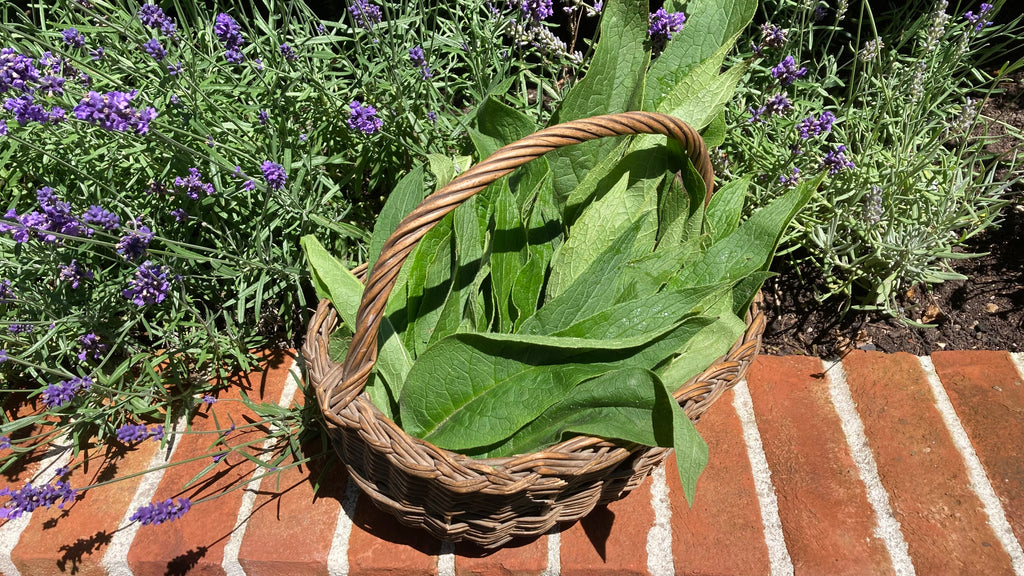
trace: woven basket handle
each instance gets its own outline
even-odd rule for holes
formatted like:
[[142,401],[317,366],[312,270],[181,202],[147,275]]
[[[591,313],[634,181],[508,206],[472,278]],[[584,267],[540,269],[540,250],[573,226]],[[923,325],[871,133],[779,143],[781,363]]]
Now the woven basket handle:
[[364,388],[377,357],[377,339],[384,308],[404,262],[419,240],[440,220],[464,201],[523,164],[557,148],[604,137],[643,134],[661,134],[676,139],[683,147],[706,184],[706,202],[712,194],[714,174],[706,146],[697,131],[679,119],[662,114],[645,112],[627,112],[568,122],[544,129],[502,148],[454,179],[446,186],[429,196],[403,220],[385,243],[366,283],[366,287],[358,310],[355,329],[340,381],[330,390],[320,390],[323,407],[335,413],[355,398]]

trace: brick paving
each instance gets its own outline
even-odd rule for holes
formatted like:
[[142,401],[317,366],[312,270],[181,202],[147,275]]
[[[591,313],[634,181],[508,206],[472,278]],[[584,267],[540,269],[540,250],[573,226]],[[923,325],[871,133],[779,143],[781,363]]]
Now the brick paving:
[[[724,396],[697,426],[708,442],[712,458],[698,485],[696,503],[690,509],[673,474],[658,473],[626,498],[550,535],[487,552],[467,544],[442,544],[378,511],[347,482],[343,468],[324,469],[315,461],[263,479],[254,479],[256,465],[236,454],[228,457],[219,476],[181,491],[183,484],[209,463],[202,459],[89,491],[67,511],[39,509],[20,520],[0,525],[0,572],[13,575],[105,574],[215,574],[235,576],[272,574],[387,575],[712,575],[975,574],[1024,576],[1024,558],[1019,539],[1024,532],[1024,356],[1000,352],[940,352],[928,357],[855,351],[837,365],[806,357],[759,357],[744,383]],[[235,399],[242,388],[256,401],[285,403],[301,401],[293,355],[272,357],[265,371],[244,376],[222,399]],[[199,504],[179,521],[143,528],[126,520],[137,503],[185,495],[196,501],[240,482],[248,487]],[[124,455],[99,454],[72,475],[72,484],[89,483],[113,469],[122,474],[157,466],[169,456],[150,443]],[[241,402],[219,402],[208,408],[216,413],[192,423],[195,432],[247,421]],[[6,482],[45,482],[70,454],[43,454]],[[183,434],[171,458],[178,463],[209,452],[210,434]],[[265,459],[268,453],[254,444],[248,453]],[[232,440],[247,439],[241,430]]]

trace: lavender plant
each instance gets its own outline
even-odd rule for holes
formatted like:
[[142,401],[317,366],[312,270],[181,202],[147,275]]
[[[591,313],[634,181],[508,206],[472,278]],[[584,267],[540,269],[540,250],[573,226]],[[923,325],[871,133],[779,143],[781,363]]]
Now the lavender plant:
[[[784,252],[819,269],[828,287],[819,297],[839,296],[855,307],[878,309],[908,320],[897,298],[912,286],[964,278],[950,270],[948,259],[968,256],[953,249],[996,221],[1010,183],[1020,175],[1013,158],[994,158],[985,152],[987,119],[979,112],[986,97],[997,89],[1001,80],[1021,64],[998,61],[981,69],[978,63],[1000,57],[995,49],[1017,25],[991,26],[995,8],[989,4],[957,10],[940,0],[929,10],[900,9],[875,18],[866,2],[854,13],[842,1],[833,9],[820,2],[767,1],[761,6],[765,24],[751,30],[739,58],[753,58],[751,70],[726,113],[730,139],[721,147],[719,161],[729,173],[753,176],[753,206],[761,205],[807,177],[823,172],[828,174],[818,199],[810,203],[784,241]],[[1009,179],[998,181],[994,176],[1000,166],[1009,167]]]
[[[77,450],[89,445],[166,441],[183,431],[174,423],[210,406],[234,369],[254,366],[253,349],[291,343],[313,301],[298,239],[313,232],[351,263],[361,259],[378,202],[415,158],[453,155],[467,144],[465,115],[492,93],[559,95],[550,85],[562,73],[561,60],[525,61],[533,47],[519,46],[506,13],[493,14],[484,2],[461,2],[458,10],[364,0],[351,4],[340,22],[322,22],[300,3],[268,1],[220,9],[190,2],[138,3],[120,0],[39,4],[27,12],[0,0],[0,385],[3,404],[35,404],[34,416],[14,417],[5,412],[0,428],[0,471],[15,466],[33,450],[63,437]],[[261,439],[229,447],[221,436],[209,446],[214,466],[226,454],[271,437],[290,438],[316,429],[309,414],[246,401],[263,419],[245,426],[265,430]],[[174,520],[199,501],[156,502],[135,515],[143,524]],[[0,511],[11,516],[27,509],[20,503],[42,487],[3,491],[12,498]],[[302,463],[298,441],[287,441],[281,449]],[[286,457],[283,452],[265,463],[272,470]],[[46,494],[74,494],[55,483]],[[47,506],[60,498],[42,497]]]

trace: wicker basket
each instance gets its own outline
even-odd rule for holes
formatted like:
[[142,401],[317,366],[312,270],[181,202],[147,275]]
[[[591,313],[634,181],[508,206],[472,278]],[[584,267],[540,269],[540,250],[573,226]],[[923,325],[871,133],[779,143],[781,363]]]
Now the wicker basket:
[[[678,119],[659,114],[634,112],[595,117],[547,128],[499,150],[423,201],[399,226],[385,244],[371,274],[358,311],[354,334],[344,366],[329,358],[329,338],[338,321],[328,301],[323,299],[310,323],[303,354],[335,447],[355,483],[381,508],[391,513],[403,524],[424,529],[439,539],[453,541],[467,540],[487,548],[498,547],[515,537],[534,537],[549,531],[556,523],[576,521],[601,504],[622,498],[668,457],[671,449],[619,444],[593,437],[576,437],[538,453],[478,460],[439,448],[409,435],[383,415],[362,391],[376,359],[378,330],[383,310],[403,262],[427,231],[460,203],[524,163],[556,148],[602,137],[645,133],[667,135],[681,143],[707,184],[707,195],[711,194],[713,175],[707,149],[697,132]],[[759,294],[746,319],[748,329],[730,351],[679,389],[673,394],[694,421],[724,392],[741,379],[758,352],[764,325]]]

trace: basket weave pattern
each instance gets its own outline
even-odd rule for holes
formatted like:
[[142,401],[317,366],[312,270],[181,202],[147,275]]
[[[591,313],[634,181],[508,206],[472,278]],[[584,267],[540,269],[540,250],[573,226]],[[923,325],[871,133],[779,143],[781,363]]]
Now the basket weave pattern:
[[[656,113],[630,112],[575,121],[548,128],[502,148],[424,200],[398,227],[382,248],[381,254],[369,275],[345,364],[334,363],[329,356],[329,337],[339,322],[328,300],[321,301],[309,325],[303,355],[335,448],[354,480],[373,501],[404,524],[425,529],[439,539],[454,541],[467,540],[491,549],[518,537],[535,537],[548,531],[557,523],[575,521],[589,513],[595,506],[622,498],[668,457],[669,449],[623,444],[586,436],[573,438],[538,453],[491,459],[474,459],[442,449],[407,434],[379,411],[362,392],[376,360],[378,330],[386,302],[403,262],[430,228],[462,202],[517,167],[556,148],[603,137],[639,134],[663,134],[680,142],[703,178],[710,198],[714,178],[707,149],[697,132],[680,120]],[[741,379],[758,352],[764,327],[759,294],[746,318],[746,332],[726,355],[673,393],[691,419],[695,420],[718,398]]]

